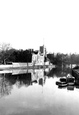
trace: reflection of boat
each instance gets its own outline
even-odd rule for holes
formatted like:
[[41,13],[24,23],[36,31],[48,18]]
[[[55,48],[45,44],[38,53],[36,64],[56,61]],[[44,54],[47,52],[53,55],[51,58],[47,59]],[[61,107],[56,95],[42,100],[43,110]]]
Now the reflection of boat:
[[72,74],[68,73],[67,76],[61,77],[60,76],[59,81],[56,82],[56,85],[58,85],[58,88],[63,88],[67,87],[67,90],[74,90],[74,88],[78,88],[79,90],[79,67],[76,67],[73,69],[74,73]]
[[57,80],[56,85],[58,85],[58,87],[66,87],[67,85],[67,83],[65,82],[58,82]]
[[66,88],[70,89],[68,88],[72,89],[73,89],[73,88],[75,84],[75,78],[70,74],[68,74],[67,77],[61,77],[59,80],[61,81],[57,81],[56,84],[57,86],[58,84],[58,88],[68,87]]
[[67,88],[67,90],[74,90],[74,86],[72,85],[68,85]]

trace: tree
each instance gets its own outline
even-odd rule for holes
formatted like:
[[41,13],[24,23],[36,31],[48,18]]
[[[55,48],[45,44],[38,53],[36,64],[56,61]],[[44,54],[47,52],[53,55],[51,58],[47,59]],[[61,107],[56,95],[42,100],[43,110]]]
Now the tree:
[[5,64],[6,59],[11,55],[11,50],[10,52],[11,48],[10,44],[2,43],[4,44],[0,44],[0,62],[4,64]]
[[8,43],[9,44],[3,43],[1,44],[0,45],[0,51],[6,51],[10,49],[11,49],[11,45]]

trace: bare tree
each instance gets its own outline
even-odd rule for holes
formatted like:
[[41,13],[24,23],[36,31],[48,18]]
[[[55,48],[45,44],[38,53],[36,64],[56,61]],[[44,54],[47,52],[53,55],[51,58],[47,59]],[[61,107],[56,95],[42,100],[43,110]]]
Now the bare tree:
[[9,44],[3,43],[1,44],[0,45],[0,51],[6,51],[11,49],[11,45],[8,43]]
[[9,50],[11,49],[11,45],[8,43],[9,44],[3,43],[1,44],[0,45],[0,59],[1,63],[5,64],[6,59],[8,58],[10,54]]

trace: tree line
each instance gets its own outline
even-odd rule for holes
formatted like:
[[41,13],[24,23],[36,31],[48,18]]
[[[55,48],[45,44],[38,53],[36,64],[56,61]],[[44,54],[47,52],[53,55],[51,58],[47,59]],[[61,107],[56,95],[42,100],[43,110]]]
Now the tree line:
[[[33,49],[25,49],[27,50],[20,49],[18,50],[11,47],[10,44],[8,44],[2,43],[4,44],[0,44],[0,64],[5,64],[9,62],[32,62],[32,55],[33,53],[37,54],[38,52],[38,50],[34,51]],[[63,65],[68,64],[79,64],[79,54],[76,54],[72,53],[74,54],[70,54],[56,53],[58,54],[53,53],[49,53],[48,52],[47,57],[50,61],[52,63],[56,65],[60,65],[60,67],[63,63]],[[47,60],[45,56],[45,62]]]
[[[0,44],[0,64],[4,64],[12,62],[31,62],[32,60],[32,54],[34,51],[33,49],[23,50],[22,49],[18,50],[11,47],[10,44]],[[35,52],[35,53],[36,53],[37,52]]]
[[49,57],[50,62],[56,65],[60,65],[64,64],[62,65],[71,64],[79,64],[79,54],[73,54],[75,53],[71,54],[65,54],[61,53],[53,54],[55,53],[50,53],[48,54],[47,55],[48,59]]

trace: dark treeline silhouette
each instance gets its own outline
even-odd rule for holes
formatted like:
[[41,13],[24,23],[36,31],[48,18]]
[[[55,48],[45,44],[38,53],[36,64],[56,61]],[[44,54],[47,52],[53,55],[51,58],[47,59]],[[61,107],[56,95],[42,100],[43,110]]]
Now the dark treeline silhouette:
[[49,57],[50,62],[56,65],[61,65],[64,64],[62,65],[69,64],[79,64],[79,54],[68,54],[58,53],[56,54],[52,53],[50,54],[51,53],[47,54],[48,59]]
[[10,56],[8,59],[8,61],[17,62],[31,62],[32,60],[32,50],[15,50]]
[[9,62],[31,62],[32,60],[32,53],[33,53],[37,54],[38,52],[39,51],[35,51],[32,49],[25,49],[27,50],[20,49],[18,50],[11,47],[10,44],[2,43],[4,44],[0,44],[0,64],[5,64]]
[[9,62],[31,62],[32,60],[32,53],[38,54],[37,53],[39,52],[37,51],[32,50],[34,49],[21,50],[23,49],[18,50],[11,48],[9,44],[0,44],[0,64],[5,64]]
[[34,51],[30,50],[19,50],[11,49],[3,52],[2,50],[0,53],[0,63],[14,62],[31,62],[32,60],[32,52]]

